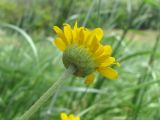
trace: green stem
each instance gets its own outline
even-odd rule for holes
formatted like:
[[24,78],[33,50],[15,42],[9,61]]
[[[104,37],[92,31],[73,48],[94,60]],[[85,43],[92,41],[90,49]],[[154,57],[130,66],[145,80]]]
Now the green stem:
[[61,78],[56,81],[41,97],[28,109],[30,110],[28,110],[21,116],[20,120],[27,120],[36,112],[37,112],[38,109],[52,96],[57,90],[58,89],[62,86],[64,81],[66,81],[63,79],[65,79],[74,72],[74,68],[71,66],[69,67],[68,68],[61,77]]

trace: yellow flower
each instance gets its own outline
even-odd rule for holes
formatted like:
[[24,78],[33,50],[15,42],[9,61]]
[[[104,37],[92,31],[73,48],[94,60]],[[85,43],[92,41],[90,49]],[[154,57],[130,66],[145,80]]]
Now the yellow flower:
[[80,117],[77,117],[72,114],[68,115],[65,113],[61,113],[61,120],[80,120]]
[[110,45],[102,45],[100,42],[104,34],[102,29],[101,28],[97,28],[93,30],[90,30],[84,27],[78,27],[77,22],[76,22],[73,29],[69,24],[64,24],[64,28],[62,31],[59,27],[55,26],[54,25],[53,30],[56,32],[57,36],[54,41],[54,43],[63,53],[63,62],[66,68],[70,67],[68,66],[72,66],[76,69],[74,75],[82,77],[86,77],[86,79],[85,83],[88,84],[92,83],[94,79],[94,72],[96,71],[100,73],[104,76],[110,79],[117,79],[118,74],[115,70],[111,68],[111,65],[120,63],[116,62],[115,58],[111,56],[112,52],[112,49]]

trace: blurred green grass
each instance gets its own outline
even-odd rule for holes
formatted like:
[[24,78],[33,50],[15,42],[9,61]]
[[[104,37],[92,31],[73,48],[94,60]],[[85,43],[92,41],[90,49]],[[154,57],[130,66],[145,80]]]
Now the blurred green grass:
[[[63,66],[60,53],[55,46],[52,45],[53,35],[51,28],[54,24],[62,26],[64,22],[72,23],[77,19],[80,25],[83,24],[91,28],[99,26],[105,28],[105,36],[102,41],[103,43],[112,45],[115,50],[117,45],[121,41],[119,45],[120,46],[115,55],[121,64],[121,68],[117,68],[119,73],[119,79],[116,81],[112,81],[102,78],[97,75],[96,81],[89,87],[85,86],[82,78],[66,78],[66,85],[59,91],[33,116],[32,120],[50,120],[55,119],[59,120],[59,114],[63,111],[76,113],[82,115],[81,119],[90,120],[160,120],[160,104],[159,97],[160,75],[159,70],[160,51],[159,43],[157,43],[157,51],[154,51],[154,64],[147,63],[153,54],[152,49],[159,33],[159,19],[158,15],[160,6],[158,0],[144,0],[128,1],[124,0],[120,1],[116,0],[111,1],[99,0],[76,1],[72,0],[65,1],[59,0],[54,1],[48,0],[44,2],[41,0],[37,2],[29,1],[28,2],[15,0],[11,1],[5,0],[0,0],[0,13],[1,23],[8,23],[13,24],[21,30],[25,30],[32,39],[36,50],[37,50],[37,57],[32,48],[32,46],[23,35],[16,30],[7,27],[1,26],[0,31],[0,120],[16,120],[55,82],[61,75],[65,69]],[[144,4],[141,9],[131,21],[131,17],[138,10],[138,8],[142,2]],[[97,83],[102,82],[99,80],[104,80],[101,86],[97,87]],[[142,101],[139,108],[139,101],[143,95]],[[125,34],[122,41],[121,39],[126,29],[127,34]],[[139,84],[140,79],[145,80]],[[143,78],[147,75],[147,79]],[[133,99],[135,96],[137,100]]]

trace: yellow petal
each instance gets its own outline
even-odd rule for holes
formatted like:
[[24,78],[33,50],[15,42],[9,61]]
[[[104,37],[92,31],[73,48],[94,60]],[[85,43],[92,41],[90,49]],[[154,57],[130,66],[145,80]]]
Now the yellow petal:
[[72,114],[71,115],[70,113],[69,118],[68,120],[80,120],[80,117],[77,117]]
[[106,53],[106,54],[111,55],[112,53],[112,49],[110,45],[106,45],[105,44],[104,49]]
[[104,34],[103,30],[101,28],[97,28],[93,30],[93,32],[97,37],[99,41],[101,40]]
[[59,37],[61,37],[63,33],[63,31],[57,26],[53,26],[53,29]]
[[69,119],[67,115],[68,114],[62,113],[61,114],[61,120],[69,120]]
[[[96,53],[95,51],[95,57],[98,64],[100,63],[104,63],[107,59],[108,60],[109,57],[111,56],[112,50],[111,46],[107,45],[105,46],[100,46],[98,50],[97,51]],[[112,60],[113,60],[113,59],[112,58]],[[114,64],[115,64],[115,63],[114,62]]]
[[61,29],[57,26],[53,26],[53,30],[58,34],[59,32],[60,34],[63,33]]
[[80,117],[75,117],[74,120],[80,120]]
[[84,30],[84,41],[83,41],[85,44],[86,46],[86,42],[89,40],[87,39],[90,33],[90,32],[86,27]]
[[92,82],[93,84],[94,76],[95,75],[91,74],[87,76],[85,80],[85,84],[88,85],[90,85]]
[[69,116],[69,120],[74,120],[74,118],[75,118],[73,114],[70,114]]
[[59,37],[63,40],[66,45],[67,43],[67,41],[63,32],[59,27],[55,26],[53,26],[53,30],[57,33],[58,37]]
[[99,44],[96,36],[95,35],[91,41],[91,43],[89,47],[90,50],[95,53],[98,49],[99,48]]
[[106,67],[112,64],[115,64],[115,58],[113,57],[109,57],[106,59],[101,63],[100,63],[99,67]]
[[72,30],[72,37],[73,35],[72,43],[77,43],[77,32],[74,30]]
[[95,53],[94,52],[95,57],[101,56],[103,54],[104,50],[103,46],[101,44]]
[[76,20],[74,27],[74,31],[75,30],[78,28],[78,24]]
[[110,79],[114,79],[113,80],[117,79],[118,75],[117,71],[116,71],[113,69],[109,67],[103,67],[105,68],[101,67],[103,68],[98,68],[97,71],[99,72],[104,76]]
[[90,31],[88,31],[88,34],[85,39],[85,43],[87,47],[90,47],[91,43],[92,43],[93,37],[97,36]]
[[96,53],[95,54],[95,55],[97,59],[103,56],[107,56],[107,58],[111,55],[112,51],[112,50],[111,46],[107,45],[103,46],[100,46]]
[[99,56],[95,57],[95,58],[98,63],[102,63],[107,59],[110,57],[108,55],[103,53],[104,54],[102,54]]
[[62,51],[64,51],[66,47],[66,46],[62,39],[60,38],[56,38],[54,41],[55,45]]
[[72,33],[71,26],[68,24],[64,24],[64,34],[67,41],[68,45],[71,44],[72,40]]
[[80,45],[83,44],[84,38],[84,29],[80,29],[79,34],[78,42]]

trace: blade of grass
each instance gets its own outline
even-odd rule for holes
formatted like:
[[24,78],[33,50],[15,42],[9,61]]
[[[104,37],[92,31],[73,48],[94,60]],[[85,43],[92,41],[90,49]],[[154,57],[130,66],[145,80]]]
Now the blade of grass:
[[[146,87],[139,89],[135,90],[134,97],[133,95],[132,103],[134,107],[132,112],[128,114],[127,120],[137,120],[139,116],[140,110],[141,110],[144,97],[145,94],[149,88],[149,87],[146,86]],[[155,59],[155,54],[158,47],[158,44],[160,40],[160,32],[159,35],[157,37],[156,41],[154,45],[148,61],[148,65],[149,67],[145,68],[144,69],[143,73],[144,73],[139,79],[137,83],[137,85],[141,85],[143,83],[147,81],[149,81],[149,79],[151,75],[149,68],[150,66],[152,68],[153,67],[153,63]]]
[[9,24],[5,23],[1,23],[0,26],[12,29],[21,34],[29,44],[30,45],[32,49],[36,59],[38,60],[38,54],[37,49],[31,37],[22,29],[14,25]]

